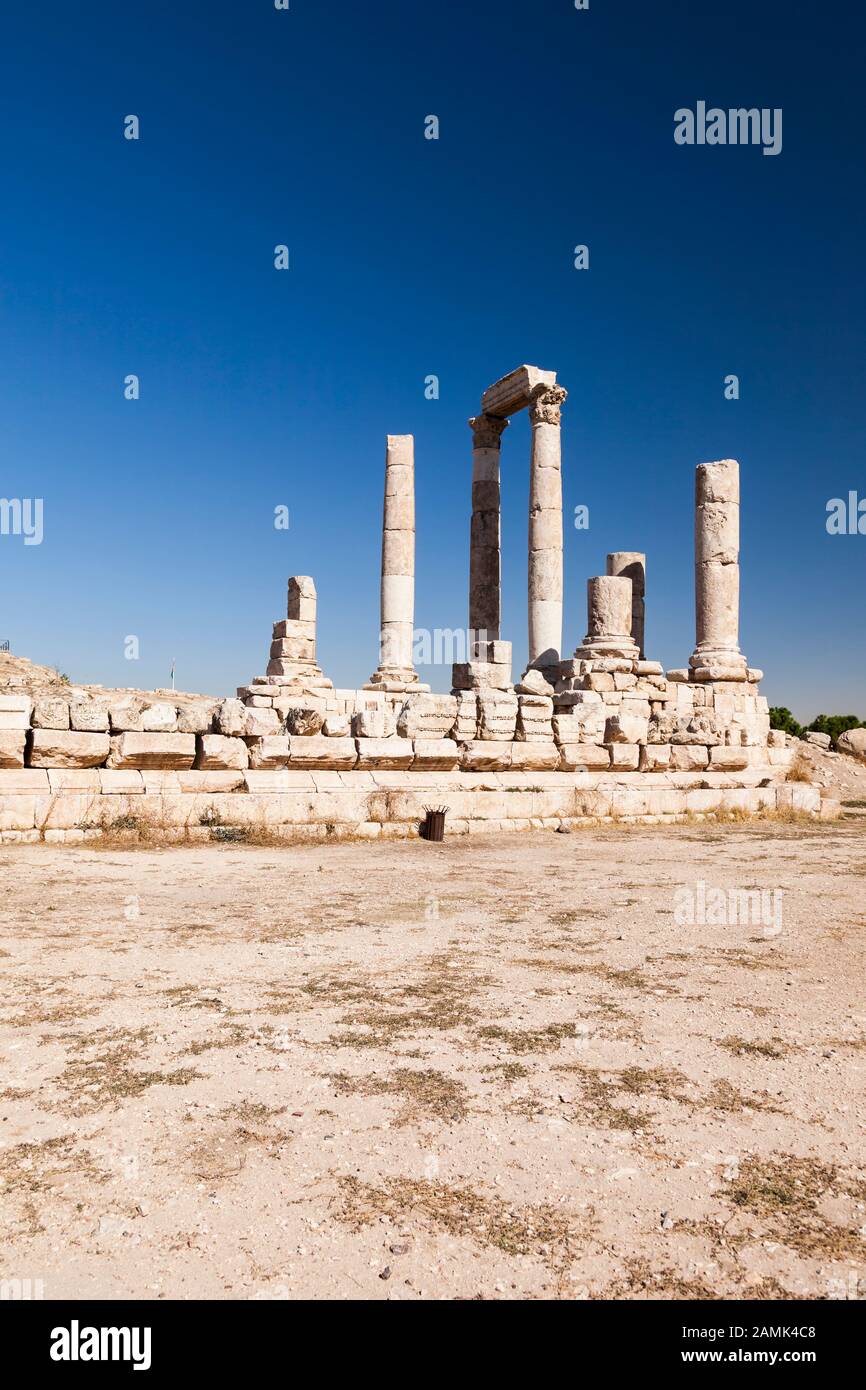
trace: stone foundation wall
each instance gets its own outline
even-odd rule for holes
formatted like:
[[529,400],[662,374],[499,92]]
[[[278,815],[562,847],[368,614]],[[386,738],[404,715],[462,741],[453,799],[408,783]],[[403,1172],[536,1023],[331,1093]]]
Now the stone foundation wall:
[[447,805],[446,833],[569,828],[597,820],[662,822],[734,811],[749,814],[799,812],[815,816],[832,813],[816,786],[774,780],[757,768],[732,776],[722,773],[605,773],[544,771],[460,772],[246,770],[233,772],[26,768],[0,771],[0,842],[60,841],[79,842],[113,831],[148,829],[170,838],[211,840],[230,837],[233,828],[247,834],[263,833],[289,841],[416,836],[428,805]]

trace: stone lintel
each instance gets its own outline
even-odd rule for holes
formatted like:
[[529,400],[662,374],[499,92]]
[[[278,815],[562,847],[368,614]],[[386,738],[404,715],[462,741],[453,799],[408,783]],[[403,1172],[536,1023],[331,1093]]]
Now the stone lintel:
[[481,408],[484,413],[501,418],[508,417],[520,410],[529,406],[533,390],[540,385],[554,385],[556,381],[556,371],[547,371],[531,365],[522,365],[486,389],[481,398]]

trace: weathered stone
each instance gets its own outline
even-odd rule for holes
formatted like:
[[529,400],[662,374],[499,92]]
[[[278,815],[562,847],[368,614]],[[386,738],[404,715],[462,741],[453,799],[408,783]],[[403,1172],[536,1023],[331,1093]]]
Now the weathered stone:
[[214,717],[215,704],[195,703],[178,707],[177,726],[178,732],[187,733],[201,734],[210,732]]
[[196,770],[245,770],[249,765],[249,750],[244,740],[238,737],[228,737],[221,735],[205,734],[199,737],[195,765]]
[[545,678],[543,674],[539,669],[530,667],[525,673],[520,682],[515,687],[515,692],[519,695],[537,695],[551,697],[554,692],[554,688]]
[[316,623],[316,606],[317,598],[315,585],[313,579],[308,576],[293,576],[288,579],[287,602],[287,616],[289,620]]
[[166,702],[161,702],[146,706],[141,711],[141,731],[148,732],[177,732],[177,710],[175,706]]
[[664,771],[669,768],[671,760],[671,747],[667,744],[652,743],[641,747],[640,752],[639,771]]
[[824,733],[813,731],[807,731],[805,737],[806,741],[822,749],[828,749],[831,745],[832,741],[830,735]]
[[106,761],[110,752],[110,740],[107,732],[92,733],[84,731],[69,731],[38,729],[33,731],[29,759],[30,767],[84,768],[95,767]]
[[8,731],[30,728],[33,702],[29,696],[23,695],[6,695],[0,695],[0,731]]
[[694,771],[706,768],[709,762],[709,756],[707,747],[703,745],[695,745],[679,744],[672,746],[670,761],[670,767],[672,771]]
[[369,709],[358,711],[352,718],[352,733],[355,738],[381,740],[392,737],[396,730],[396,717],[391,707],[380,707],[375,709]]
[[585,770],[594,771],[604,771],[610,767],[611,759],[610,749],[597,744],[587,743],[563,743],[560,748],[560,768],[565,771]]
[[324,716],[320,709],[313,707],[294,707],[287,709],[285,716],[285,724],[288,733],[295,737],[310,737],[320,734],[324,721]]
[[397,770],[410,768],[415,756],[412,741],[395,737],[380,737],[360,736],[355,739],[358,755],[357,768],[362,769],[388,769]]
[[290,742],[288,735],[268,735],[252,739],[248,742],[249,768],[267,770],[282,768],[288,765],[290,750]]
[[273,626],[272,634],[274,640],[281,639],[301,639],[315,644],[316,634],[316,620],[308,621],[289,619],[277,621]]
[[336,713],[330,713],[325,717],[321,733],[328,738],[349,738],[351,734],[351,722],[348,714]]
[[24,753],[27,736],[27,731],[13,729],[11,730],[0,730],[0,768],[24,768]]
[[606,721],[603,740],[604,744],[637,744],[646,743],[648,738],[648,720],[628,713],[622,712],[611,715]]
[[53,697],[47,696],[38,698],[34,701],[31,717],[33,727],[62,730],[69,729],[69,700],[61,697]]
[[215,731],[225,736],[242,736],[246,729],[247,709],[239,699],[226,699],[216,709],[213,722]]
[[129,699],[109,705],[109,727],[112,733],[117,733],[142,730],[141,715],[141,705]]
[[518,699],[514,694],[486,692],[480,695],[478,701],[479,722],[478,727],[478,736],[480,740],[513,741],[515,737],[518,708]]
[[724,770],[741,770],[749,765],[749,753],[747,748],[728,746],[710,746],[709,751],[709,765],[711,769]]
[[515,771],[522,769],[532,771],[554,771],[560,766],[560,750],[553,741],[528,740],[523,742],[517,741],[511,745],[511,769]]
[[104,703],[88,700],[73,700],[70,704],[70,725],[72,730],[84,732],[108,732],[109,726],[108,705]]
[[348,770],[354,767],[357,760],[357,752],[355,741],[350,738],[329,738],[321,736],[303,736],[289,738],[289,767],[299,769]]
[[866,762],[866,729],[856,728],[844,732],[838,737],[836,745],[838,751]]
[[610,745],[611,757],[611,769],[619,771],[637,771],[639,766],[640,748],[635,744],[614,743]]
[[190,734],[146,732],[127,732],[111,736],[111,749],[106,765],[111,768],[128,768],[176,770],[187,770],[192,768],[196,753],[196,737]]
[[458,767],[459,757],[458,746],[454,740],[449,738],[434,739],[417,738],[413,739],[414,757],[411,770],[450,770]]
[[397,718],[397,733],[402,737],[428,739],[448,736],[453,729],[457,718],[458,703],[456,696],[428,693],[409,696],[401,708]]
[[281,720],[274,708],[259,708],[247,706],[246,714],[245,733],[246,737],[264,737],[279,734],[282,730]]
[[511,765],[512,743],[474,740],[459,743],[460,768],[467,771],[486,771],[507,770]]

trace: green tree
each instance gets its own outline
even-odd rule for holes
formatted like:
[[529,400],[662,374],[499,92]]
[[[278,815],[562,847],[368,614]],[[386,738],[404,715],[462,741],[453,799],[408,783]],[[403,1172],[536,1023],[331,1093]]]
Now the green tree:
[[790,735],[799,738],[803,737],[804,729],[794,718],[790,710],[785,707],[771,707],[769,711],[770,723],[770,728],[781,730]]

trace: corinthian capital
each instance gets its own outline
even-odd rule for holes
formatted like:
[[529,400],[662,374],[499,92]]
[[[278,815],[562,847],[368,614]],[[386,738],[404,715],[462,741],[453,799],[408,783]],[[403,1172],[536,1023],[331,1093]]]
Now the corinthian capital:
[[485,413],[469,419],[468,423],[474,434],[473,447],[477,449],[486,448],[499,448],[501,444],[501,435],[509,423],[508,419],[496,417]]
[[540,384],[532,391],[529,408],[530,419],[533,426],[542,423],[559,425],[561,418],[561,408],[567,397],[567,391],[560,385]]

